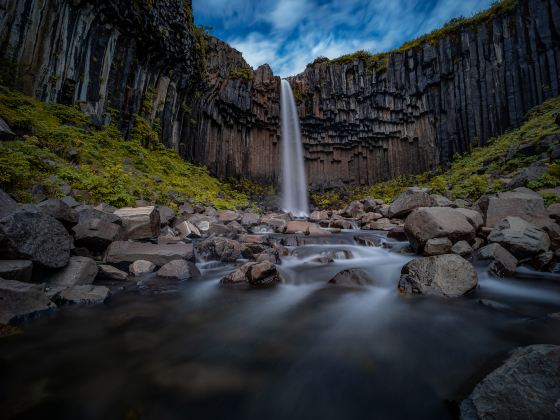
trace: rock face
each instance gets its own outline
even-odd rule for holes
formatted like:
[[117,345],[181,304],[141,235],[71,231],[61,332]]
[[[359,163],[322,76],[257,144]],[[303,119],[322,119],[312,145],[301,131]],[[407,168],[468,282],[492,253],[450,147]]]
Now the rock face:
[[54,218],[30,207],[19,209],[0,221],[0,255],[7,259],[27,259],[50,268],[58,268],[63,267],[68,263],[70,256],[70,237],[62,224]]
[[461,419],[466,420],[491,419],[555,419],[560,418],[560,383],[558,379],[560,372],[560,346],[542,344],[520,348],[514,351],[501,367],[496,369],[477,385],[469,397],[460,404]]
[[406,264],[401,271],[401,277],[399,283],[399,288],[402,293],[432,295],[447,297],[458,297],[463,295],[477,286],[478,282],[478,278],[475,269],[470,263],[460,256],[451,254],[439,256],[415,259]]
[[8,280],[0,279],[0,314],[0,324],[7,324],[27,319],[52,310],[56,308],[56,305],[50,301],[43,291],[40,285],[25,283],[13,280]]
[[134,240],[143,239],[148,239],[159,236],[160,230],[160,218],[159,211],[153,206],[145,206],[147,207],[127,208],[119,209],[113,213],[121,219],[125,238]]

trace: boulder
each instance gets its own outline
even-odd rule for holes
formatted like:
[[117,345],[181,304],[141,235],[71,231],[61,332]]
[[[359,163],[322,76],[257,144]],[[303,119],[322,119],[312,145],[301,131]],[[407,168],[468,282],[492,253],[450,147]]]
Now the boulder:
[[85,205],[81,205],[75,208],[78,214],[78,223],[85,223],[92,219],[97,219],[105,221],[105,222],[114,223],[121,225],[122,223],[121,219],[113,213],[101,211],[96,209],[91,206]]
[[477,253],[477,257],[482,260],[493,260],[489,268],[491,272],[499,276],[509,276],[514,274],[517,268],[518,260],[508,251],[500,245],[496,243],[492,243],[480,249]]
[[166,206],[165,206],[159,205],[161,206],[157,206],[157,210],[160,216],[160,223],[162,227],[168,225],[175,219],[176,215],[174,210]]
[[353,201],[341,211],[341,216],[355,219],[360,218],[363,216],[364,212],[364,207],[362,203],[358,201]]
[[93,283],[98,271],[97,265],[93,259],[86,257],[76,256],[72,256],[69,261],[68,265],[62,269],[48,275],[45,280],[50,288],[65,288],[77,285],[85,285]]
[[449,238],[453,243],[463,240],[470,241],[475,238],[475,229],[465,216],[456,209],[445,207],[434,207],[430,208],[423,208],[417,209],[410,214],[405,221],[405,231],[413,248],[416,252],[420,253],[429,239],[445,237]]
[[92,285],[78,285],[62,290],[53,297],[53,300],[59,304],[97,304],[104,303],[110,295],[110,290],[106,286]]
[[458,208],[454,210],[464,215],[471,224],[475,230],[476,231],[478,231],[484,224],[484,222],[482,214],[477,211],[469,209],[462,208]]
[[98,265],[98,277],[112,280],[125,281],[128,277],[127,273],[117,268],[110,265],[100,264],[102,265]]
[[5,141],[14,140],[16,136],[7,123],[0,117],[0,141]]
[[8,324],[29,319],[52,310],[57,307],[47,296],[44,292],[42,286],[34,284],[16,281],[17,280],[5,280],[0,277],[0,324]]
[[123,232],[126,238],[131,239],[149,239],[159,236],[161,224],[159,213],[155,206],[145,206],[147,207],[127,208],[118,209],[114,214],[122,220]]
[[184,221],[175,225],[175,229],[177,230],[180,239],[189,238],[198,238],[202,237],[200,230],[192,223],[188,221]]
[[[549,215],[551,217],[557,220],[559,220],[560,218],[560,203],[554,203],[547,207],[547,212]],[[1,201],[0,204],[1,206]]]
[[11,280],[15,280],[25,282],[31,281],[33,266],[32,261],[26,260],[0,260],[0,278]]
[[402,293],[432,295],[452,298],[462,296],[476,287],[478,283],[478,277],[473,265],[459,255],[449,254],[444,255],[415,259],[406,264],[401,271],[401,277],[399,283],[399,289]]
[[241,221],[241,225],[247,227],[251,227],[259,224],[260,218],[258,214],[250,212],[247,212],[242,215]]
[[59,199],[50,199],[37,204],[41,211],[53,217],[62,223],[68,228],[70,228],[78,223],[78,213],[71,207],[63,201]]
[[225,262],[234,262],[241,257],[242,247],[238,241],[221,237],[212,237],[198,244],[197,248],[197,252],[200,257],[206,260],[215,260]]
[[548,251],[550,244],[550,239],[545,231],[519,217],[508,217],[497,224],[488,236],[488,241],[500,244],[507,249],[518,258],[524,258],[531,257],[542,252]]
[[200,276],[200,272],[196,266],[192,263],[188,261],[184,260],[175,260],[166,264],[157,271],[157,276],[164,278],[176,280],[184,280],[194,278]]
[[390,219],[386,218],[382,218],[380,219],[372,222],[363,227],[364,229],[377,230],[390,231],[398,227],[398,225],[392,222]]
[[74,235],[76,246],[84,247],[92,251],[102,252],[113,242],[119,239],[121,234],[121,228],[118,224],[108,222],[100,219],[90,219],[82,223],[80,223],[72,228]]
[[458,242],[452,246],[451,251],[454,254],[461,255],[459,256],[466,257],[472,254],[473,250],[469,243],[465,241],[460,241]]
[[515,349],[504,363],[483,379],[460,405],[461,419],[466,420],[493,419],[560,419],[560,383],[559,379],[560,369],[560,346],[547,344],[538,344]]
[[375,212],[377,208],[384,204],[383,200],[378,199],[371,197],[366,197],[361,201],[363,205],[363,210],[366,212]]
[[243,226],[237,221],[232,221],[227,224],[227,229],[228,227],[229,231],[235,234],[240,234],[247,233],[247,232]]
[[243,243],[254,244],[266,244],[269,242],[268,237],[267,235],[248,234],[244,234],[239,237],[239,241]]
[[1,219],[11,214],[17,210],[18,206],[17,201],[13,200],[11,196],[0,189],[0,219]]
[[500,222],[505,218],[509,216],[516,216],[536,225],[540,225],[549,219],[548,214],[544,206],[544,199],[536,193],[526,189],[521,189],[514,191],[510,191],[491,196],[485,196],[480,199],[478,204],[483,212],[486,226],[491,227]]
[[151,262],[158,266],[162,266],[171,261],[178,259],[185,259],[190,261],[194,261],[194,250],[192,244],[179,243],[175,244],[157,244],[119,241],[112,243],[107,250],[105,258],[105,262],[109,264],[114,264],[120,267],[127,266],[137,260],[146,260]]
[[451,250],[453,245],[449,238],[445,237],[446,238],[437,238],[429,239],[426,243],[424,247],[424,256],[435,256],[440,255],[447,254],[451,253]]
[[389,231],[387,235],[388,238],[394,239],[398,241],[407,241],[408,239],[405,232],[404,227],[405,226],[396,226]]
[[240,219],[240,215],[236,212],[231,210],[226,210],[218,213],[218,221],[222,223],[228,223],[234,221],[236,221]]
[[245,283],[254,286],[269,286],[277,284],[281,282],[281,277],[275,265],[269,261],[263,261],[261,262],[251,262],[247,263],[221,280],[222,283],[227,284],[241,284]]
[[62,201],[69,206],[74,209],[80,206],[80,204],[71,196],[66,196],[60,199]]
[[284,229],[284,234],[301,234],[317,236],[325,235],[329,235],[331,233],[322,229],[316,224],[304,221],[289,221]]
[[431,194],[430,197],[432,201],[432,202],[431,206],[436,207],[449,207],[453,205],[452,201],[448,199],[448,198],[441,195],[435,194]]
[[309,219],[312,222],[319,222],[322,220],[327,220],[329,219],[329,215],[327,211],[314,211],[310,214]]
[[422,207],[432,207],[432,199],[425,189],[421,189],[414,187],[406,189],[402,194],[397,197],[388,209],[388,218],[398,217],[401,218],[408,215],[410,213],[415,209]]
[[69,262],[71,238],[63,225],[54,218],[39,211],[31,206],[25,206],[0,220],[0,255],[5,259],[27,259],[49,268],[58,268],[63,267]]
[[366,286],[375,284],[374,280],[362,269],[346,269],[336,274],[328,283],[334,285],[350,287],[357,286]]
[[146,274],[154,272],[156,268],[156,265],[150,261],[142,260],[138,260],[129,265],[129,271],[132,275],[136,276],[140,276]]

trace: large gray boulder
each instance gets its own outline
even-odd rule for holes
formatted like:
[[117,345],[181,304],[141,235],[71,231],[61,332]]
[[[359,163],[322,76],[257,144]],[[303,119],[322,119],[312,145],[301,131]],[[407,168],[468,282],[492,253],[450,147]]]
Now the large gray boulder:
[[32,206],[25,206],[17,210],[0,220],[0,255],[5,259],[27,259],[46,267],[53,268],[63,267],[69,262],[71,238],[63,225],[52,217],[43,213]]
[[406,189],[402,194],[397,197],[388,209],[388,218],[402,218],[410,213],[415,209],[422,207],[431,207],[433,203],[432,199],[426,190],[414,187]]
[[463,240],[470,241],[475,237],[475,230],[473,226],[464,215],[455,209],[444,207],[434,207],[430,208],[421,208],[417,209],[410,214],[405,221],[405,232],[414,250],[419,253],[423,251],[425,245],[428,240],[436,238],[447,237],[453,243]]
[[92,285],[78,285],[63,290],[56,294],[52,299],[59,304],[98,304],[103,303],[110,297],[110,290],[106,286]]
[[120,217],[111,212],[107,212],[96,209],[91,206],[87,205],[81,205],[75,208],[75,209],[78,214],[78,223],[82,224],[87,222],[92,219],[99,219],[107,222],[112,223],[122,224]]
[[161,226],[161,222],[159,212],[155,206],[147,206],[143,207],[138,207],[134,208],[130,207],[118,209],[113,213],[122,220],[123,231],[125,237],[129,239],[149,239],[159,236]]
[[452,242],[446,237],[442,238],[437,238],[429,239],[426,243],[424,247],[424,256],[434,256],[447,254],[451,253],[451,250],[453,246]]
[[484,214],[485,222],[485,226],[492,227],[508,216],[516,216],[539,226],[543,223],[548,223],[549,218],[548,213],[544,205],[544,201],[542,197],[533,191],[525,189],[519,189],[519,190],[500,193],[492,196],[485,196],[480,199],[478,204]]
[[102,252],[113,242],[119,239],[121,234],[121,227],[117,224],[98,219],[90,219],[73,227],[75,242],[77,246],[82,246],[90,250],[98,252]]
[[401,271],[401,277],[399,283],[399,289],[401,293],[414,294],[434,295],[453,298],[461,296],[475,288],[478,283],[478,277],[473,265],[459,255],[448,254],[438,256],[415,259],[406,264]]
[[78,285],[85,285],[92,284],[98,272],[97,266],[94,260],[88,257],[76,256],[71,257],[67,266],[47,276],[45,280],[50,288],[66,288]]
[[518,217],[507,217],[496,225],[487,238],[489,242],[498,243],[507,249],[518,258],[523,258],[530,257],[549,250],[550,244],[550,239],[546,232],[542,229]]
[[16,280],[24,282],[29,282],[31,279],[33,267],[32,261],[26,260],[0,260],[0,278],[11,280]]
[[17,210],[18,206],[17,202],[8,194],[1,189],[0,190],[0,219],[1,219],[11,214]]
[[71,207],[63,201],[59,199],[50,199],[42,202],[38,204],[38,207],[45,213],[53,217],[62,223],[69,228],[77,224],[79,219],[78,214],[75,209]]
[[163,278],[177,280],[184,280],[198,277],[200,276],[200,272],[196,266],[192,263],[188,261],[184,260],[175,260],[166,264],[157,271],[157,275]]
[[21,282],[13,280],[5,280],[0,278],[0,324],[8,324],[13,323],[31,318],[52,310],[57,307],[47,296],[40,285]]
[[492,372],[478,384],[468,398],[460,404],[461,420],[497,419],[502,420],[524,420],[528,419],[551,420],[560,418],[560,345],[538,344],[516,349],[503,364]]
[[113,264],[119,267],[125,267],[137,260],[146,260],[151,262],[160,267],[171,261],[178,259],[185,259],[190,261],[194,261],[194,252],[192,244],[179,243],[175,244],[160,244],[144,243],[125,241],[118,241],[112,243],[106,251],[105,262],[109,264]]
[[493,260],[489,268],[491,272],[499,276],[506,276],[513,275],[515,272],[519,261],[508,251],[499,244],[497,243],[492,243],[482,248],[478,251],[477,256],[480,260]]
[[483,215],[477,211],[471,209],[459,208],[458,208],[454,210],[464,215],[474,228],[476,232],[477,231],[484,225],[484,222]]
[[221,237],[213,237],[199,243],[196,249],[199,256],[206,260],[215,260],[225,262],[234,262],[241,257],[242,250],[243,250],[242,246],[238,241]]

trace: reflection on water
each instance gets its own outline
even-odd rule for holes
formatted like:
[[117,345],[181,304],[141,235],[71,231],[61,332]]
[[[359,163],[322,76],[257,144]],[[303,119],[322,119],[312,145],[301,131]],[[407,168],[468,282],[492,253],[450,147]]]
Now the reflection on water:
[[[329,243],[291,248],[293,255],[284,259],[280,267],[285,283],[273,289],[252,289],[223,286],[218,281],[236,267],[212,262],[201,265],[202,279],[178,284],[171,293],[154,278],[135,292],[117,294],[109,304],[95,307],[67,308],[50,317],[26,326],[25,334],[0,340],[0,407],[3,418],[112,419],[183,419],[187,418],[272,419],[344,419],[455,418],[457,401],[464,397],[488,370],[494,368],[513,347],[535,343],[560,343],[559,324],[545,315],[560,311],[560,283],[554,278],[536,278],[529,272],[521,279],[498,279],[488,276],[480,266],[480,287],[467,297],[451,300],[417,297],[401,297],[396,288],[401,268],[412,256],[381,247],[357,246],[350,231],[330,237]],[[375,281],[375,287],[347,288],[326,284],[338,271],[350,268],[364,269]],[[378,241],[377,234],[359,232]]]

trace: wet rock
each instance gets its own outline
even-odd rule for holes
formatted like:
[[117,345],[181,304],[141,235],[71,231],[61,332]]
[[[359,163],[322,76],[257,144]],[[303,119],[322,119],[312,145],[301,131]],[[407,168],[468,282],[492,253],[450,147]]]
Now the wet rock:
[[262,244],[267,244],[268,242],[268,236],[264,235],[246,234],[240,236],[239,241],[243,243]]
[[532,259],[531,264],[535,269],[539,270],[543,270],[550,265],[554,257],[554,252],[552,251],[548,251],[540,254],[539,254]]
[[247,212],[242,215],[241,221],[241,225],[245,227],[250,227],[258,225],[260,220],[260,216],[259,215],[255,213]]
[[549,219],[548,214],[544,206],[544,199],[536,193],[530,190],[523,189],[521,190],[504,192],[493,196],[485,196],[480,199],[478,203],[484,214],[485,221],[485,225],[491,227],[500,222],[505,218],[509,216],[514,216],[519,217],[531,223],[539,224]]
[[348,269],[340,272],[335,275],[328,283],[340,286],[352,287],[353,286],[363,286],[374,285],[375,281],[362,269]]
[[17,210],[18,206],[17,202],[8,194],[1,189],[0,190],[0,219],[1,219],[11,214]]
[[415,209],[422,207],[430,207],[432,204],[432,200],[430,196],[425,190],[413,187],[407,189],[400,195],[396,198],[389,208],[388,215],[390,218],[397,217],[401,218],[408,215]]
[[171,224],[174,219],[175,219],[176,215],[174,210],[166,206],[157,206],[157,210],[160,216],[160,222],[162,227]]
[[25,282],[29,282],[31,279],[33,267],[32,261],[26,260],[0,260],[0,278],[11,280],[15,280]]
[[129,267],[129,273],[135,276],[140,276],[154,272],[156,268],[156,265],[150,261],[144,260],[137,260],[132,263]]
[[414,259],[405,265],[401,272],[401,277],[399,283],[399,289],[402,293],[431,295],[447,297],[458,297],[467,293],[476,287],[478,283],[477,273],[471,263],[458,255],[450,254],[438,256]]
[[72,256],[67,266],[47,276],[45,280],[50,288],[56,288],[61,287],[65,288],[77,285],[85,285],[93,283],[98,271],[97,265],[93,259],[86,257],[76,256]]
[[129,274],[117,268],[110,265],[102,264],[98,266],[98,277],[112,280],[123,281],[127,280]]
[[406,235],[406,233],[404,229],[404,226],[397,226],[393,228],[388,232],[387,237],[393,239],[400,241],[407,241],[408,239]]
[[106,212],[94,209],[92,206],[85,205],[81,205],[75,208],[78,213],[79,223],[85,223],[92,219],[97,219],[105,221],[111,223],[115,223],[121,225],[122,223],[121,219],[113,213]]
[[137,260],[146,260],[151,262],[158,266],[162,266],[171,261],[178,259],[185,259],[190,261],[194,261],[194,249],[192,244],[179,243],[175,244],[156,244],[120,241],[112,243],[108,248],[106,253],[105,262],[109,264],[114,264],[118,266],[127,266]]
[[370,223],[363,227],[364,229],[377,230],[390,231],[399,226],[390,220],[386,218],[382,218],[380,219]]
[[147,207],[127,208],[119,209],[113,213],[122,220],[123,233],[127,239],[148,239],[156,237],[159,235],[161,225],[159,211],[153,206],[145,206]]
[[75,242],[77,246],[84,247],[92,251],[98,252],[102,252],[113,242],[119,239],[121,235],[121,227],[117,224],[98,219],[90,219],[73,227]]
[[469,397],[460,404],[461,418],[464,420],[493,419],[555,419],[560,418],[560,383],[558,379],[560,370],[560,346],[544,344],[539,344],[516,349],[501,366],[496,369],[475,387]]
[[0,255],[5,259],[27,259],[49,268],[58,268],[63,267],[69,262],[71,238],[62,224],[54,218],[39,211],[31,206],[18,209],[11,214],[0,220]]
[[463,257],[467,257],[471,255],[473,252],[473,250],[469,243],[465,241],[460,241],[458,242],[452,246],[451,251],[454,255],[455,254],[459,255]]
[[427,241],[424,247],[424,256],[435,256],[440,255],[447,254],[451,253],[451,250],[453,245],[449,238],[437,238],[431,239]]
[[241,244],[237,241],[230,239],[219,237],[213,237],[202,242],[197,245],[197,252],[200,257],[206,260],[215,260],[225,262],[234,262],[241,257],[242,249]]
[[57,307],[46,295],[43,290],[42,286],[34,284],[21,282],[14,280],[7,280],[0,278],[0,324],[8,324],[29,319],[53,310]]
[[175,225],[175,229],[177,230],[180,239],[189,238],[198,238],[202,237],[200,230],[192,223],[188,221],[184,221]]
[[59,199],[50,199],[39,203],[38,207],[45,213],[53,217],[62,223],[68,228],[70,228],[78,223],[78,213],[71,207],[63,201]]
[[192,263],[185,260],[175,260],[166,264],[158,270],[157,274],[159,277],[176,280],[184,280],[194,278],[200,276],[200,272],[196,266]]
[[314,211],[310,214],[309,219],[312,222],[319,222],[322,220],[327,220],[329,219],[329,215],[327,211]]
[[550,244],[550,240],[546,232],[534,225],[518,217],[507,217],[496,225],[488,237],[488,241],[498,243],[507,249],[518,258],[524,258],[533,256],[541,252],[548,251]]
[[0,141],[6,141],[13,140],[16,136],[7,123],[1,118],[0,119]]
[[486,260],[490,259],[493,260],[489,268],[489,271],[499,276],[509,276],[514,274],[518,264],[518,260],[508,251],[500,245],[495,243],[486,246],[480,249],[477,254],[477,257],[482,260]]
[[289,221],[284,230],[284,234],[300,234],[316,236],[324,235],[328,235],[331,233],[322,229],[318,225],[304,221]]
[[361,217],[360,222],[362,224],[366,224],[377,221],[383,218],[383,216],[379,213],[366,213]]
[[354,226],[352,222],[348,220],[342,219],[335,219],[330,222],[329,227],[337,229],[341,229],[350,230],[354,228]]
[[52,299],[58,304],[80,304],[84,305],[89,304],[100,304],[105,302],[110,297],[110,290],[106,286],[92,285],[78,285],[63,290],[56,294]]
[[362,203],[357,201],[352,201],[349,205],[342,210],[341,215],[341,216],[355,219],[360,218],[363,216],[364,212],[364,207]]
[[423,208],[417,209],[410,214],[405,221],[405,231],[413,249],[418,253],[422,252],[426,242],[430,239],[445,237],[449,238],[454,243],[462,240],[471,241],[475,236],[475,229],[463,214],[455,209],[444,207],[434,207],[432,208]]
[[261,262],[251,262],[247,263],[221,280],[222,284],[241,284],[246,283],[255,286],[268,286],[277,284],[282,281],[275,265],[268,261],[263,261]]
[[478,250],[479,249],[485,244],[485,240],[479,237],[478,237],[476,238],[475,238],[471,246],[474,251]]
[[379,238],[374,236],[356,235],[353,237],[357,244],[364,246],[374,247],[378,247],[382,245],[382,240]]
[[239,220],[241,218],[239,214],[236,212],[231,210],[227,210],[218,213],[218,221],[222,223],[228,223],[230,222]]

